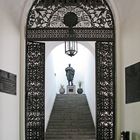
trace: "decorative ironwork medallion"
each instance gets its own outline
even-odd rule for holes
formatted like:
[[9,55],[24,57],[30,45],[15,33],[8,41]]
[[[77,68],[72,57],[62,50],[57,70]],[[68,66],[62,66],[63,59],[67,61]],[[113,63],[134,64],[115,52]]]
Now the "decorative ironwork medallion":
[[[27,23],[26,37],[27,41],[26,62],[26,140],[44,140],[44,97],[44,67],[45,63],[44,56],[44,48],[42,44],[34,41],[65,41],[69,40],[69,28],[67,25],[64,17],[66,17],[67,13],[74,13],[76,16],[75,20],[77,24],[73,28],[76,35],[74,41],[97,41],[96,46],[96,80],[97,82],[96,87],[96,91],[97,121],[97,140],[115,140],[115,62],[115,28],[112,13],[108,5],[105,0],[35,0],[29,12]],[[74,25],[74,23],[71,24]]]

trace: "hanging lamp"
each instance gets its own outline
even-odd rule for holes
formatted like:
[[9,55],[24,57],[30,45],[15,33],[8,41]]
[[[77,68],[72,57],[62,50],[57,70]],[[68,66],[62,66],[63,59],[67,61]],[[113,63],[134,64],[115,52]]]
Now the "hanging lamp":
[[78,19],[77,15],[73,12],[69,12],[65,14],[64,19],[64,24],[69,27],[69,31],[68,36],[69,34],[68,39],[68,41],[65,41],[65,54],[66,54],[72,57],[73,56],[77,54],[78,50],[78,43],[79,42],[75,41],[76,37],[76,35],[73,29],[74,26],[78,23]]

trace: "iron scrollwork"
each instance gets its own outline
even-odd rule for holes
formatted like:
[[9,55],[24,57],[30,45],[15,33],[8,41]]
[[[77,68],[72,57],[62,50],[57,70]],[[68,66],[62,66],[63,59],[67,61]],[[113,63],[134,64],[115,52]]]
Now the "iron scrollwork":
[[71,12],[77,15],[78,20],[77,24],[73,27],[73,29],[76,35],[75,40],[79,40],[83,41],[83,38],[89,40],[89,41],[98,40],[105,40],[109,41],[114,39],[114,22],[113,20],[111,11],[109,7],[106,3],[105,1],[101,0],[96,1],[92,0],[88,0],[88,4],[84,1],[78,0],[74,2],[74,1],[67,0],[67,1],[63,0],[59,1],[60,0],[50,1],[46,2],[48,1],[37,0],[34,4],[30,10],[27,25],[27,31],[26,35],[27,39],[32,40],[43,40],[41,41],[48,40],[68,40],[68,29],[69,27],[64,24],[64,17],[67,13]]
[[97,140],[114,140],[115,136],[115,94],[115,80],[114,82],[115,76],[115,58],[114,54],[115,56],[114,50],[115,52],[114,43],[115,42],[96,42],[96,107],[97,131]]
[[45,117],[44,110],[44,104],[45,92],[44,87],[45,87],[44,83],[45,79],[44,80],[45,64],[45,44],[43,43],[31,42],[27,42],[26,55],[26,98],[26,122],[26,140],[43,140],[44,138],[44,126],[45,120],[44,122]]
[[48,1],[48,5],[44,2],[41,0],[36,0],[34,4],[30,11],[27,26],[27,28],[53,28],[53,27],[57,28],[61,28],[66,27],[63,20],[65,14],[69,12],[71,12],[75,13],[78,17],[78,22],[76,26],[76,27],[80,28],[84,27],[95,28],[113,28],[114,26],[114,24],[112,18],[112,13],[109,7],[106,3],[105,1],[101,0],[95,1],[97,0],[88,0],[88,3],[84,3],[84,0],[83,2],[78,0],[74,2],[73,4],[71,0],[67,0],[67,2],[64,0],[61,1],[57,0],[49,2]]
[[[46,28],[44,29],[29,29],[28,28],[27,33],[26,35],[28,39],[34,41],[34,40],[47,41],[58,41],[58,40],[60,41],[69,40],[69,30],[65,28],[53,29],[55,28]],[[114,34],[113,30],[107,29],[99,29],[83,28],[81,31],[81,27],[79,30],[79,28],[75,28],[74,31],[76,35],[75,38],[75,40],[80,41],[91,41],[95,40],[112,41],[114,38]]]

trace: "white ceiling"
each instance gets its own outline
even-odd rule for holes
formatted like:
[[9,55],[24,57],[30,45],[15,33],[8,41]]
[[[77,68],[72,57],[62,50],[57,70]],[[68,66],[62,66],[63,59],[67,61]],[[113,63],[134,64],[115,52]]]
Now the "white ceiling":
[[17,27],[20,27],[20,23],[21,17],[24,7],[25,3],[27,0],[0,0],[0,9],[1,9],[5,10],[3,11],[10,15],[11,18]]
[[[21,16],[23,12],[24,6],[25,8],[25,3],[31,0],[0,0],[0,8],[2,8],[6,11],[10,11],[7,13],[10,14],[10,15],[17,26],[18,27],[20,27]],[[114,0],[114,2],[118,11],[120,19],[120,23],[121,21],[122,23],[129,19],[129,16],[133,16],[133,11],[138,9],[139,9],[140,1],[140,0]],[[136,12],[136,11],[134,12],[138,14],[140,14]]]

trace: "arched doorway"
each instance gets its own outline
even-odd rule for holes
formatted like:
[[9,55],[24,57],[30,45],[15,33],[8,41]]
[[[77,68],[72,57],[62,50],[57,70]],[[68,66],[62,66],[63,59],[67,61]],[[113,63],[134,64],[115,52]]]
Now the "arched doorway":
[[44,44],[37,41],[64,41],[69,40],[69,31],[67,26],[63,22],[65,13],[72,12],[76,14],[78,18],[78,24],[74,28],[74,32],[77,34],[74,40],[81,41],[96,41],[96,108],[97,116],[96,114],[97,137],[96,135],[97,140],[102,140],[106,139],[113,140],[115,139],[115,27],[113,18],[112,13],[107,3],[103,0],[94,0],[96,1],[88,0],[67,0],[69,1],[51,0],[47,1],[41,0],[36,0],[33,4],[30,10],[27,21],[26,40],[26,85],[25,89],[26,95],[25,99],[26,103],[25,112],[25,118],[26,140],[33,139],[44,139],[44,80],[44,70],[45,64],[44,60],[45,56],[45,48]]

